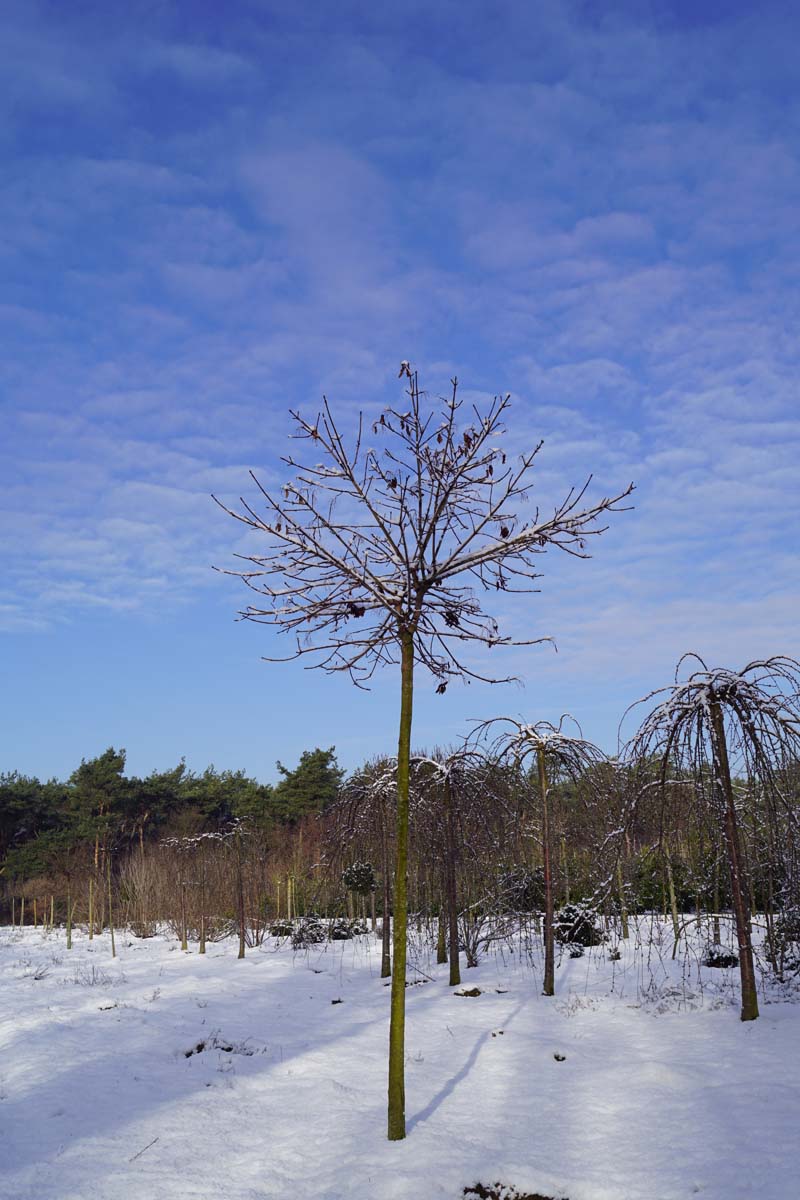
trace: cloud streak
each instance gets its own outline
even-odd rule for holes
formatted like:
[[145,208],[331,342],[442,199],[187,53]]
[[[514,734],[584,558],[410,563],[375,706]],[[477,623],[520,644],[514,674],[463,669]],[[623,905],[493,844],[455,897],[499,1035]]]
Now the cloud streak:
[[[7,167],[0,182],[4,415],[1,627],[14,635],[56,634],[67,626],[90,647],[93,613],[107,610],[134,641],[153,613],[193,610],[211,622],[244,601],[209,571],[239,545],[208,493],[236,499],[252,466],[270,483],[280,480],[290,406],[313,412],[325,391],[349,427],[361,406],[372,412],[397,395],[396,363],[411,356],[433,391],[444,391],[453,372],[477,400],[506,389],[514,394],[512,444],[520,449],[545,438],[534,498],[546,506],[592,471],[598,491],[637,481],[636,506],[597,546],[597,559],[584,570],[550,564],[535,618],[559,638],[559,658],[530,659],[530,672],[611,689],[663,671],[687,641],[720,657],[800,651],[791,612],[797,603],[798,319],[800,91],[790,62],[788,10],[776,3],[758,14],[734,7],[716,21],[671,4],[644,18],[632,5],[601,13],[554,1],[530,9],[506,3],[476,30],[459,6],[405,4],[395,13],[348,1],[332,14],[253,3],[222,23],[210,12],[188,26],[179,5],[163,4],[145,32],[129,16],[90,23],[78,10],[11,4],[2,15],[11,121],[2,136]],[[269,650],[253,634],[252,655]]]

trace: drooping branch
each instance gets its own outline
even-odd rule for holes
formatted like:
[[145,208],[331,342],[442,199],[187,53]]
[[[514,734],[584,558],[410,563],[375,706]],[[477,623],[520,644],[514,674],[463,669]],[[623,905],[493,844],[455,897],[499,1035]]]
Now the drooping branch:
[[[756,1019],[758,1012],[748,898],[752,876],[743,853],[741,834],[742,800],[760,795],[772,845],[777,844],[774,827],[778,804],[796,831],[798,815],[790,793],[786,768],[800,754],[800,665],[785,656],[751,662],[740,672],[710,668],[696,655],[685,655],[678,664],[674,685],[651,694],[638,704],[659,698],[628,745],[628,757],[643,762],[655,758],[659,763],[662,809],[665,803],[668,770],[688,771],[694,785],[693,791],[725,848],[737,937],[742,993],[742,1020]],[[701,667],[684,679],[679,676],[685,661],[694,659]]]

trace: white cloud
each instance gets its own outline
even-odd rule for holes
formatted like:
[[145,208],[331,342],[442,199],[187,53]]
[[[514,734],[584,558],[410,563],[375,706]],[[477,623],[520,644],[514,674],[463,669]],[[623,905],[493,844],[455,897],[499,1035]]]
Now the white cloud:
[[[692,31],[619,13],[552,4],[503,7],[476,45],[459,6],[415,6],[413,28],[396,13],[363,6],[357,32],[283,8],[286,60],[259,64],[265,38],[237,39],[235,19],[219,47],[170,32],[111,42],[102,63],[31,19],[6,57],[30,53],[37,33],[42,41],[28,77],[11,62],[11,84],[21,106],[61,103],[82,116],[62,148],[33,153],[0,195],[0,249],[10,286],[4,323],[14,408],[2,457],[6,581],[0,616],[5,628],[36,630],[102,608],[134,616],[180,604],[236,606],[246,598],[211,574],[250,544],[208,498],[252,495],[249,466],[272,486],[282,475],[290,406],[314,412],[324,390],[347,427],[397,394],[397,364],[410,356],[434,393],[457,372],[467,400],[512,390],[509,445],[526,448],[545,436],[532,499],[546,506],[594,471],[593,496],[636,480],[635,512],[615,517],[587,565],[545,557],[542,597],[508,612],[514,625],[556,635],[560,652],[518,656],[532,682],[523,702],[545,706],[566,678],[576,695],[603,680],[634,690],[668,679],[677,657],[691,645],[720,663],[797,647],[797,367],[798,159],[793,134],[798,112],[785,46],[751,13]],[[163,127],[147,126],[135,80],[175,79],[197,108],[164,110]],[[731,53],[745,35],[788,90],[774,95],[754,65]],[[453,18],[450,42],[429,35]],[[115,136],[97,135],[107,108]]]
[[139,60],[144,67],[169,69],[186,81],[197,85],[204,89],[248,77],[254,70],[254,65],[243,55],[213,46],[183,42],[158,42],[148,45]]

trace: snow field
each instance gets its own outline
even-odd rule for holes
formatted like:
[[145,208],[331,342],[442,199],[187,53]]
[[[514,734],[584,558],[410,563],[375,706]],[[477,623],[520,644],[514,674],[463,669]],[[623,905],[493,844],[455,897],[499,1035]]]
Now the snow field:
[[763,994],[759,1021],[738,1021],[738,972],[702,969],[694,946],[672,958],[667,930],[645,922],[615,963],[604,946],[559,964],[554,999],[540,996],[541,975],[519,951],[491,954],[461,977],[480,997],[458,996],[447,985],[447,969],[421,955],[409,970],[406,1086],[408,1138],[395,1144],[384,1138],[389,989],[379,977],[380,945],[372,936],[298,953],[272,939],[237,961],[235,940],[210,944],[205,958],[165,937],[143,940],[119,933],[115,960],[106,935],[91,941],[77,930],[72,952],[60,933],[0,930],[0,1197],[4,1200],[380,1200],[457,1200],[466,1184],[499,1181],[568,1200],[797,1200],[795,1142],[800,1116],[800,1007],[774,986]]

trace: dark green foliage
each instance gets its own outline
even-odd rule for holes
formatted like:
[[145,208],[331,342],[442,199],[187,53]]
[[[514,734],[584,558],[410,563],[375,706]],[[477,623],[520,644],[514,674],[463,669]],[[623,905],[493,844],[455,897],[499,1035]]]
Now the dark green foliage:
[[202,828],[217,828],[236,819],[248,819],[251,824],[263,827],[271,825],[274,814],[273,788],[259,784],[242,771],[217,771],[212,765],[200,776],[189,776],[184,782],[181,791],[183,803],[180,822],[185,828],[181,832],[194,832],[189,826],[193,824]]
[[327,940],[327,930],[325,925],[319,917],[311,915],[302,919],[293,926],[291,936],[292,946],[296,949],[302,949],[312,945],[321,943]]
[[281,920],[273,923],[270,927],[270,934],[274,937],[281,938],[292,937],[294,930],[294,924],[287,920]]
[[330,924],[328,930],[328,936],[330,940],[335,941],[351,940],[353,938],[367,933],[367,927],[361,921],[342,918],[336,918]]
[[19,845],[31,840],[53,828],[55,806],[53,802],[55,789],[63,790],[63,786],[54,782],[43,784],[35,777],[27,777],[15,772],[0,774],[0,859],[5,856],[9,848],[15,844]]
[[111,845],[120,830],[128,797],[129,781],[123,777],[127,752],[110,747],[95,759],[84,759],[70,777],[65,795],[71,819],[70,823],[78,839],[101,839],[104,845]]
[[782,909],[778,918],[775,923],[775,933],[789,941],[800,942],[800,906],[794,905],[789,905]]
[[334,803],[337,797],[344,773],[337,765],[334,746],[326,750],[318,749],[303,752],[298,766],[290,771],[278,761],[277,768],[283,777],[273,791],[276,815],[282,820],[294,822],[307,815],[324,811]]
[[600,945],[605,939],[605,935],[597,924],[598,914],[591,906],[581,903],[572,903],[564,906],[557,912],[554,923],[554,932],[556,940],[561,944],[586,947]]
[[665,881],[662,863],[650,852],[642,852],[633,860],[631,871],[632,878],[627,897],[631,907],[636,912],[657,912],[662,910],[666,905]]
[[707,911],[713,911],[717,900],[721,908],[729,907],[731,899],[729,878],[727,864],[720,860],[719,851],[717,847],[707,847],[701,851],[695,847],[690,864],[684,864],[673,856],[671,860],[679,910],[686,911],[694,908],[697,902]]
[[241,771],[219,771],[212,765],[198,776],[187,770],[182,759],[176,767],[140,778],[124,776],[126,752],[110,747],[96,758],[83,760],[66,782],[40,780],[14,773],[0,774],[0,867],[6,880],[23,880],[46,874],[70,874],[77,854],[88,860],[96,847],[120,852],[161,841],[166,836],[192,836],[225,828],[235,819],[246,820],[251,828],[263,832],[327,807],[335,797],[343,774],[336,764],[333,749],[304,752],[295,771],[280,768],[284,776],[277,788],[261,784]]
[[4,873],[11,879],[24,879],[46,874],[61,876],[68,879],[75,873],[78,862],[78,847],[69,829],[54,829],[39,834],[33,839],[9,851],[4,864]]
[[[638,912],[662,912],[669,903],[664,856],[651,849],[639,853],[634,861],[632,871],[632,881],[626,897],[632,909]],[[687,911],[694,908],[697,894],[695,883],[685,861],[673,853],[670,860],[677,903],[679,911]],[[710,879],[710,869],[706,879]]]
[[367,862],[355,861],[342,872],[342,883],[347,890],[363,896],[369,895],[376,890],[377,883],[374,870],[371,863]]
[[703,965],[710,968],[729,968],[737,966],[739,962],[738,956],[732,952],[719,945],[711,944],[706,949],[703,959]]
[[781,978],[786,973],[793,975],[800,973],[800,906],[788,906],[780,912],[773,925],[772,937],[775,953],[775,961],[773,965]]
[[152,839],[173,823],[190,796],[186,789],[193,777],[186,772],[185,764],[182,760],[176,767],[164,772],[153,772],[144,779],[133,778],[129,780],[124,800],[123,832],[129,841]]
[[524,866],[517,865],[501,870],[498,876],[498,890],[500,902],[504,909],[513,912],[539,912],[544,906],[544,874],[541,868],[530,869]]

